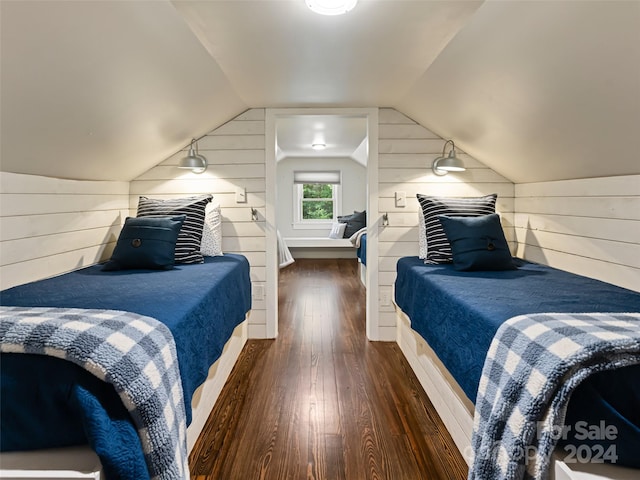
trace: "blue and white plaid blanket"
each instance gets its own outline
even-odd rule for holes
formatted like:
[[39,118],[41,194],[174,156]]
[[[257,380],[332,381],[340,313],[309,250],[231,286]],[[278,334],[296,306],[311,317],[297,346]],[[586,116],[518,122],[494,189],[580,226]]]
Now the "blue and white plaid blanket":
[[546,479],[549,475],[550,460],[558,438],[557,432],[564,424],[566,408],[571,394],[581,381],[594,373],[640,363],[640,313],[599,313],[561,314],[550,313],[518,316],[508,320],[497,331],[486,358],[477,396],[472,444],[474,460],[469,472],[468,480],[531,479]]
[[136,425],[151,477],[160,480],[189,479],[186,439],[186,424],[183,394],[174,340],[170,330],[160,321],[133,313],[113,310],[96,310],[69,308],[0,307],[0,351],[8,353],[23,353],[49,355],[73,362],[104,381],[113,385]]

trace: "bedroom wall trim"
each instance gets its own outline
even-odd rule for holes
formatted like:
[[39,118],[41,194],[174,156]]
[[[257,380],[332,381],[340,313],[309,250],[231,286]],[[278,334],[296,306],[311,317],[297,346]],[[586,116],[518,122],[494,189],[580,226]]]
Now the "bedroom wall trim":
[[634,290],[640,292],[640,175],[622,176],[521,184],[515,185],[515,230],[518,255],[530,260]]
[[128,212],[129,183],[117,181],[82,181],[12,173],[0,171],[0,290],[21,284],[61,274],[102,261],[110,257],[121,227]]

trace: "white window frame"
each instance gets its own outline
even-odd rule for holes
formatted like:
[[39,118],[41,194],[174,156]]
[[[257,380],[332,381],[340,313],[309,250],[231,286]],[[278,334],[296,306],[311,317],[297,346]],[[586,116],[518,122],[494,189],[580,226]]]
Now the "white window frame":
[[310,220],[302,218],[303,184],[293,184],[294,214],[293,223],[292,225],[294,229],[314,229],[330,227],[335,222],[337,222],[337,217],[341,209],[341,184],[329,184],[332,188],[333,195],[332,197],[334,208],[332,219],[321,220],[317,219]]

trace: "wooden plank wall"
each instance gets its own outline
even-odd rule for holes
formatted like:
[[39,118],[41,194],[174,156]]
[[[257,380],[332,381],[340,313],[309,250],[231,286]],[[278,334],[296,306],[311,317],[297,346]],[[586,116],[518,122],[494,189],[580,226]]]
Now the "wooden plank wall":
[[[133,215],[136,211],[139,195],[155,198],[172,198],[207,193],[214,194],[214,203],[221,204],[223,221],[223,251],[229,253],[241,253],[247,257],[251,265],[251,277],[254,297],[248,332],[249,338],[262,338],[266,336],[266,318],[264,297],[259,290],[264,291],[266,278],[265,203],[265,109],[251,109],[209,133],[198,142],[199,152],[208,158],[209,166],[205,173],[197,174],[176,168],[180,159],[186,155],[187,148],[170,157],[132,181],[130,187],[130,207]],[[237,187],[245,187],[247,196],[247,203],[236,203],[236,191]],[[251,221],[251,207],[257,208],[259,221]]]
[[515,185],[516,199],[515,231],[517,242],[517,254],[521,257],[575,273],[595,278],[640,292],[640,175],[625,176],[522,184]]
[[1,289],[57,275],[96,263],[109,258],[114,247],[121,227],[128,212],[129,182],[82,181],[0,172],[0,285]]
[[[131,182],[77,181],[0,172],[0,287],[4,288],[59,274],[104,260],[110,255],[125,217],[135,213],[139,194],[162,199],[210,192],[223,208],[223,251],[243,253],[250,260],[254,295],[249,334],[253,339],[266,336],[266,304],[258,289],[266,287],[265,186],[265,147],[264,109],[251,109],[211,132],[199,142],[200,151],[210,160],[209,169],[201,176],[175,168],[186,150],[177,153]],[[418,254],[417,232],[418,208],[415,193],[446,196],[476,196],[498,192],[498,208],[514,253],[525,258],[636,290],[640,290],[640,175],[515,185],[466,154],[460,153],[468,168],[466,172],[437,177],[431,171],[432,160],[441,154],[444,140],[394,109],[384,108],[379,110],[379,211],[388,213],[390,225],[379,230],[380,338],[395,339],[395,314],[390,302],[398,257]],[[246,188],[248,203],[236,203],[235,194],[237,186]],[[406,207],[395,207],[395,191],[405,191],[407,198]],[[259,221],[251,221],[251,206],[259,211]]]
[[[454,173],[441,177],[434,175],[431,169],[432,161],[441,154],[445,139],[441,138],[394,109],[384,108],[379,110],[379,211],[388,213],[389,227],[380,227],[379,238],[379,317],[381,337],[388,339],[395,338],[396,315],[393,307],[388,300],[392,297],[393,286],[396,276],[396,264],[399,257],[418,255],[418,215],[419,207],[416,197],[417,193],[439,196],[479,196],[498,193],[497,210],[501,215],[506,237],[515,253],[514,218],[514,184],[473,158],[457,149],[467,168],[466,172]],[[395,191],[405,191],[407,200],[405,207],[395,207]]]

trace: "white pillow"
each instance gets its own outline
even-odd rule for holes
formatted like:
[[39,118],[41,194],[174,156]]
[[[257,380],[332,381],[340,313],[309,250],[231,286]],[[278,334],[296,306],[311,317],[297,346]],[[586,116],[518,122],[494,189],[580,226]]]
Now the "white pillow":
[[333,223],[332,225],[332,229],[329,235],[329,238],[336,239],[338,239],[343,238],[345,230],[348,224],[344,223]]
[[222,256],[222,229],[221,208],[219,204],[214,205],[209,203],[206,208],[202,239],[201,244],[201,254],[207,256]]
[[418,212],[418,231],[419,253],[419,258],[423,260],[427,258],[427,254],[428,248],[427,249],[426,227],[424,215],[421,207]]

